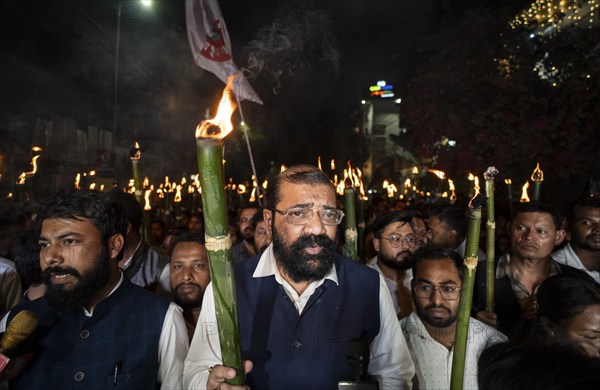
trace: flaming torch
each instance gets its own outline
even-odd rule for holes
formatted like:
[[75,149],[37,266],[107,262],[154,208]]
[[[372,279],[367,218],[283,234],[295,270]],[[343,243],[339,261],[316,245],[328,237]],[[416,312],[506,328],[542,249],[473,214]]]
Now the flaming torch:
[[538,162],[531,176],[531,179],[533,183],[533,201],[540,201],[541,186],[544,178],[543,173],[544,172],[540,169],[539,162]]
[[366,263],[365,252],[366,254],[365,241],[366,232],[365,211],[365,205],[369,198],[366,196],[362,179],[362,173],[360,169],[356,168],[355,182],[355,186],[358,186],[359,190],[358,197],[358,214],[357,225],[358,241],[357,245],[358,253],[358,258],[362,263]]
[[486,186],[487,205],[486,244],[486,255],[487,259],[486,268],[486,310],[490,311],[494,311],[494,297],[495,269],[494,265],[495,257],[495,234],[496,230],[495,223],[494,186],[494,179],[499,172],[500,171],[491,165],[484,173],[484,177]]
[[[344,171],[344,178],[343,182],[345,187],[344,189],[345,215],[346,220],[345,237],[345,242],[346,256],[357,261],[357,238],[358,236],[356,219],[355,200],[355,194],[353,176],[352,168],[348,160],[348,169]],[[346,179],[349,179],[350,186],[346,186]]]
[[462,390],[463,388],[466,348],[468,337],[468,328],[471,309],[474,281],[478,258],[478,251],[482,208],[485,203],[485,198],[479,193],[479,177],[473,176],[475,194],[469,203],[467,214],[467,233],[462,282],[456,329],[456,336],[454,346],[450,388],[452,390]]
[[152,191],[151,187],[144,190],[144,198],[143,219],[144,237],[146,241],[150,241],[151,237],[150,233],[151,221],[151,209],[150,196]]
[[530,202],[530,199],[528,195],[529,182],[527,181],[523,186],[522,188],[522,192],[520,200],[520,203],[523,203]]
[[139,162],[141,157],[141,151],[138,142],[135,142],[134,147],[130,149],[130,157],[132,165],[132,170],[134,182],[136,200],[143,206],[142,189],[142,185],[139,166]]
[[512,218],[514,210],[513,211],[513,206],[512,187],[512,180],[509,178],[504,180],[504,181],[507,186],[508,198],[510,217]]
[[232,242],[229,234],[223,170],[223,139],[233,128],[231,117],[237,106],[233,94],[233,87],[234,75],[229,77],[215,118],[202,121],[197,127],[195,135],[196,139],[198,163],[203,194],[202,199],[204,214],[206,245],[209,259],[211,279],[214,295],[216,313],[223,364],[236,370],[237,376],[229,381],[230,384],[241,385],[245,383],[245,377],[240,348],[240,341],[235,290],[235,282],[232,267]]

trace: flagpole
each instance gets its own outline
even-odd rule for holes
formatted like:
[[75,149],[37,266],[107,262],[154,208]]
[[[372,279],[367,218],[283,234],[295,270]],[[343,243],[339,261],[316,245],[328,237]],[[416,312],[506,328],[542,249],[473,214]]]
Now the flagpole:
[[[247,133],[247,127],[244,116],[240,100],[238,94],[235,94],[236,99],[242,123],[244,127],[243,132],[248,151],[252,172],[258,183],[260,183],[259,177],[257,175],[251,147]],[[260,184],[256,186],[257,192],[257,201],[259,206],[262,207],[261,194]]]

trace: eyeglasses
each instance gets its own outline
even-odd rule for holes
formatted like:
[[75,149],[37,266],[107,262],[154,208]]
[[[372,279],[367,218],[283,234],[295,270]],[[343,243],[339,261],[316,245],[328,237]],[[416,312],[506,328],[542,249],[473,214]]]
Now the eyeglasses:
[[[314,215],[315,211],[309,208],[298,207],[296,208],[291,208],[285,211],[281,211],[273,208],[272,210],[285,216],[288,223],[295,225],[306,225],[310,223]],[[343,211],[335,209],[321,209],[316,212],[318,214],[321,221],[324,225],[338,225],[342,220],[344,216]]]
[[417,296],[422,299],[430,299],[432,296],[434,291],[439,290],[441,297],[445,300],[457,300],[459,297],[461,288],[454,286],[434,286],[426,284],[419,284],[414,287],[414,290]]
[[381,237],[381,239],[384,239],[388,241],[393,248],[397,248],[401,246],[402,243],[406,243],[409,247],[413,247],[417,244],[417,239],[414,235],[410,234],[403,237],[403,236],[395,234],[393,234],[387,237]]

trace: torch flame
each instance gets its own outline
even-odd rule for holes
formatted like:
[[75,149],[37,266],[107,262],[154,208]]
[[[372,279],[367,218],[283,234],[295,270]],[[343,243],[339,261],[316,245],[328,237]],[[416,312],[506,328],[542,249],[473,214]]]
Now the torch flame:
[[318,169],[322,171],[321,160],[321,156],[318,156]]
[[283,173],[286,169],[287,171],[287,167],[283,164],[281,164],[280,171],[280,173]]
[[37,159],[41,156],[37,155],[33,157],[30,163],[31,164],[33,168],[32,171],[26,172],[23,173],[27,176],[33,176],[37,171]]
[[91,170],[89,173],[90,176],[94,176],[96,174],[95,170]]
[[141,158],[141,150],[139,145],[137,141],[136,141],[133,148],[130,149],[130,159],[133,160],[137,160]]
[[385,179],[382,185],[383,189],[386,189],[388,193],[388,198],[390,198],[394,197],[394,193],[397,192],[397,188],[393,183],[389,183],[389,181]]
[[335,162],[334,158],[333,160],[332,158],[330,165],[332,171],[336,169]]
[[91,191],[95,190],[96,183],[91,183],[89,187],[89,190],[93,190]]
[[196,138],[213,139],[222,139],[230,133],[233,129],[233,125],[230,118],[237,107],[235,100],[233,86],[236,75],[229,75],[227,81],[217,112],[214,118],[203,120],[197,127],[195,136]]
[[32,149],[33,152],[39,152],[43,150],[42,148],[37,146],[33,146]]
[[453,180],[449,179],[448,180],[449,189],[451,192],[450,200],[453,202],[457,200],[457,197],[455,191],[455,186]]
[[239,184],[237,189],[237,193],[240,195],[244,194],[246,191],[246,186],[243,184]]
[[149,178],[147,177],[145,177],[143,182],[142,187],[145,188],[149,186]]
[[471,173],[469,173],[468,180],[474,182],[474,195],[471,199],[469,203],[469,208],[473,207],[473,201],[480,193],[479,178]]
[[262,185],[263,189],[265,189],[266,190],[268,186],[268,181],[269,180],[265,179]]
[[528,181],[523,185],[522,190],[522,194],[520,200],[521,204],[522,203],[530,202],[530,199],[528,195],[527,191],[529,187],[529,183]]
[[[354,177],[353,173],[353,169],[351,166],[350,161],[347,161],[347,164],[348,168],[344,170],[344,184],[346,188],[351,188],[355,187]],[[346,186],[346,180],[349,180],[350,185]]]
[[75,180],[75,189],[80,189],[79,183],[80,185],[81,174],[79,173],[77,173]]
[[426,170],[431,173],[435,175],[440,179],[443,180],[445,177],[445,172],[444,172],[440,170],[431,169],[427,168]]
[[179,183],[176,187],[176,193],[174,197],[174,202],[177,203],[181,202],[182,198],[181,193],[182,187]]
[[160,199],[163,199],[164,197],[164,193],[162,189],[163,188],[158,188],[156,191]]
[[151,189],[150,191],[149,189],[145,191],[144,197],[145,201],[144,210],[148,211],[151,210],[150,199]]
[[17,184],[21,185],[25,184],[26,176],[25,172],[24,172],[20,174],[18,178]]
[[412,169],[412,173],[416,175],[419,174],[419,170],[417,166],[414,166]]
[[509,178],[510,179],[506,179],[504,180],[505,184],[510,185],[512,184],[512,180]]
[[531,180],[535,182],[540,182],[544,180],[543,171],[540,169],[539,162],[538,162],[531,176]]
[[250,204],[251,203],[256,201],[256,187],[253,187],[249,200]]

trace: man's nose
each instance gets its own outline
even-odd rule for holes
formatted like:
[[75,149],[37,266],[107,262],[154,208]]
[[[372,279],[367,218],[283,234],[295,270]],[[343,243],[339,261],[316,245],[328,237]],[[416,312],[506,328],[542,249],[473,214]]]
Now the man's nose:
[[310,220],[306,226],[305,224],[304,231],[307,233],[317,236],[324,233],[325,231],[325,227],[321,220],[319,214],[315,212]]
[[64,260],[63,256],[62,251],[59,247],[52,245],[47,246],[49,247],[43,248],[40,252],[40,259],[46,264],[50,266],[53,265],[62,264]]

